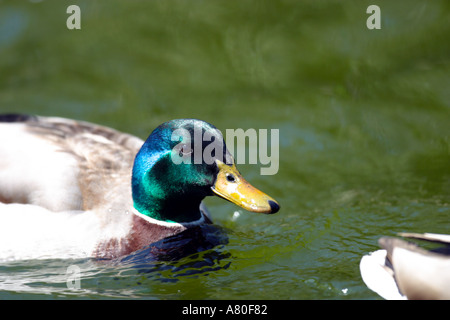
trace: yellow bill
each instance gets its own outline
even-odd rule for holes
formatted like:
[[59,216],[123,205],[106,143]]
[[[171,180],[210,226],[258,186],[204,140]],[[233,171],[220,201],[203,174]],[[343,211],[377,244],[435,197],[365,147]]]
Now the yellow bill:
[[217,195],[249,211],[269,214],[278,212],[280,207],[276,200],[254,187],[244,179],[237,169],[234,163],[230,166],[216,159],[216,161],[219,171],[214,186],[210,188]]

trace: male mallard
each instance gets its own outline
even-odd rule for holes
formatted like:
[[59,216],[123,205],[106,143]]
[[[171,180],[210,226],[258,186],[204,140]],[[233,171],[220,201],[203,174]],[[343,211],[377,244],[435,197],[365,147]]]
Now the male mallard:
[[397,238],[387,237],[380,238],[379,243],[383,250],[379,250],[365,256],[361,259],[360,268],[362,279],[370,289],[386,299],[450,299],[450,235],[435,234],[427,233],[422,234],[412,233],[400,233],[402,237],[414,238],[446,245],[429,251],[421,248],[414,244]]
[[[274,199],[250,185],[239,173],[218,129],[203,121],[191,119],[172,120],[161,125],[154,130],[145,142],[138,138],[103,126],[61,118],[18,115],[2,115],[0,119],[0,260],[39,258],[95,257],[108,259],[123,256],[163,239],[180,233],[194,226],[211,223],[201,202],[206,196],[217,195],[250,211],[266,213],[276,213],[280,206]],[[197,150],[211,155],[211,160],[194,157]],[[199,141],[194,138],[194,133],[210,137]],[[211,148],[210,141],[222,142],[214,145],[218,148]]]

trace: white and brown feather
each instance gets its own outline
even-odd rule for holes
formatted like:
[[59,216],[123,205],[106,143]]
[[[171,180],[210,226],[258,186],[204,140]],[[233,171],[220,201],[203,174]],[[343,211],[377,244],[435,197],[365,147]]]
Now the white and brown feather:
[[[42,251],[54,256],[91,256],[105,258],[112,258],[127,254],[170,235],[178,233],[186,229],[183,225],[177,224],[170,226],[151,223],[134,213],[131,192],[131,172],[135,156],[143,143],[141,139],[103,126],[61,118],[11,115],[0,117],[0,203],[0,242],[7,241],[20,244],[10,249],[0,248],[0,261],[4,255],[13,259],[18,257],[39,258]],[[34,250],[21,248],[28,245]],[[35,242],[31,247],[27,239]],[[20,233],[21,228],[28,233]],[[33,228],[32,223],[39,224]]]

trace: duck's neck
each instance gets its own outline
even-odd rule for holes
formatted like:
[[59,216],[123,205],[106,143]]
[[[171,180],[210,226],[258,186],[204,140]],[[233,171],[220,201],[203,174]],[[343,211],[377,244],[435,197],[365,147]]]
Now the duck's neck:
[[147,194],[144,200],[134,199],[134,206],[137,211],[144,215],[157,220],[170,223],[186,223],[196,221],[201,219],[202,215],[200,211],[200,204],[202,199],[186,197],[182,198],[168,198],[160,199]]

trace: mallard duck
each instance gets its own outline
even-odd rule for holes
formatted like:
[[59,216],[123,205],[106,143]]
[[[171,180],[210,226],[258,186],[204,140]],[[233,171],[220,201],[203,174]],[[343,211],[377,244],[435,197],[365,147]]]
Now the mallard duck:
[[[204,224],[211,224],[211,220],[202,202],[206,196],[216,195],[253,212],[274,213],[279,210],[278,202],[248,183],[238,171],[218,129],[202,120],[186,119],[172,120],[162,124],[153,131],[145,142],[138,138],[103,126],[63,118],[20,115],[1,115],[0,120],[0,260],[89,257],[111,259],[129,254],[159,240],[176,235],[192,227]],[[194,159],[195,151],[206,152],[208,147],[212,159]],[[194,132],[216,138],[198,142],[194,137]],[[211,148],[210,141],[221,142],[218,148]]]
[[361,259],[360,266],[361,275],[363,280],[370,289],[386,299],[398,300],[407,299],[434,300],[441,299],[450,300],[450,235],[426,233],[422,234],[414,233],[400,233],[399,235],[403,237],[419,239],[445,245],[431,250],[426,250],[413,243],[398,238],[390,237],[383,237],[379,239],[379,243],[383,250],[379,250],[365,256]]

